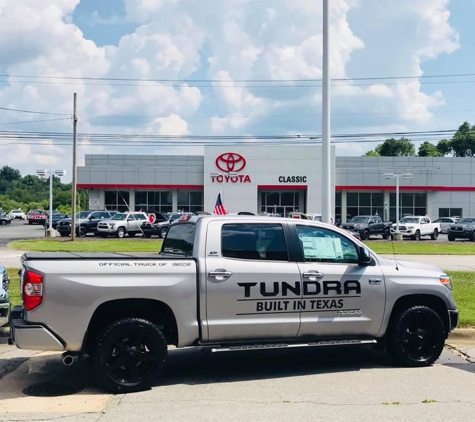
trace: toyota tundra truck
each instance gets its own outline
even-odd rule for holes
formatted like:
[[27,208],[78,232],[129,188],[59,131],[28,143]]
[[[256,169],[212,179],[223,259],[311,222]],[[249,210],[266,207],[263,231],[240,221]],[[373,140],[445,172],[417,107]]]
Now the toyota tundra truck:
[[211,353],[303,347],[331,347],[370,344],[387,351],[397,364],[410,367],[419,367],[433,364],[442,352],[448,333],[458,325],[458,312],[452,294],[451,278],[436,266],[383,259],[347,232],[334,226],[308,220],[239,216],[193,216],[170,227],[158,254],[95,253],[25,253],[22,258],[21,279],[22,304],[11,312],[11,341],[19,348],[63,352],[63,364],[71,365],[85,356],[89,357],[96,376],[104,388],[112,392],[131,392],[149,388],[166,363],[168,346],[173,345],[179,348],[198,346]]

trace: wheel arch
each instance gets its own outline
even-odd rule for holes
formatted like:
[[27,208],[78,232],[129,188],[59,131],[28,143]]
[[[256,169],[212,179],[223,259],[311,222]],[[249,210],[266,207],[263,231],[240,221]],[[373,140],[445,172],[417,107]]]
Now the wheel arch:
[[82,352],[87,353],[91,348],[97,336],[102,329],[116,320],[130,317],[143,318],[163,327],[163,332],[169,344],[178,345],[178,327],[175,316],[171,308],[163,302],[152,299],[117,299],[102,303],[95,311],[92,316],[83,340]]
[[408,309],[414,306],[426,306],[434,310],[439,315],[443,322],[446,330],[447,335],[448,335],[450,324],[448,310],[446,303],[441,297],[431,294],[412,294],[399,297],[391,309],[389,318],[386,326],[384,332],[387,332],[397,314],[404,309]]

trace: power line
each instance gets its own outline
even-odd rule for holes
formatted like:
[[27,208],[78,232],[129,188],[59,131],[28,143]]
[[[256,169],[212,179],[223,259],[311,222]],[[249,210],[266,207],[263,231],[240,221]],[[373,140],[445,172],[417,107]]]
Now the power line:
[[33,114],[48,115],[65,116],[69,116],[69,114],[63,113],[55,113],[47,112],[35,111],[16,109],[4,107],[0,107],[0,110],[11,111],[24,113]]
[[[47,79],[76,80],[81,81],[85,80],[94,81],[112,81],[155,82],[180,83],[213,83],[230,82],[229,80],[221,79],[169,79],[147,78],[128,78],[106,77],[78,77],[72,76],[32,75],[22,75],[0,74],[0,77],[8,78],[39,79]],[[459,74],[420,75],[400,76],[381,76],[365,77],[343,78],[335,78],[331,81],[353,81],[376,80],[414,79],[435,78],[447,78],[475,76],[475,73],[461,73]],[[252,82],[261,83],[277,83],[300,82],[321,82],[323,79],[238,79],[232,81],[239,83],[248,83]]]
[[0,127],[2,125],[10,125],[25,124],[34,123],[47,122],[58,121],[71,120],[68,118],[58,118],[54,119],[36,120],[26,121],[16,122],[0,123]]

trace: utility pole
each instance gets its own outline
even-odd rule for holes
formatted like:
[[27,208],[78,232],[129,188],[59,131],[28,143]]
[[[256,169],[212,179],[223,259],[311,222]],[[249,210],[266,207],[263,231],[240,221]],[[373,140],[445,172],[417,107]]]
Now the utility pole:
[[322,95],[322,220],[326,223],[330,223],[331,217],[331,205],[332,201],[331,182],[331,146],[330,123],[330,77],[329,54],[330,39],[329,34],[329,0],[323,0],[323,55],[322,80],[323,84]]
[[71,240],[74,241],[76,236],[75,223],[76,225],[76,205],[77,201],[76,197],[77,193],[77,166],[76,162],[77,148],[77,93],[74,93],[73,108],[73,158],[72,181],[72,192],[71,231]]

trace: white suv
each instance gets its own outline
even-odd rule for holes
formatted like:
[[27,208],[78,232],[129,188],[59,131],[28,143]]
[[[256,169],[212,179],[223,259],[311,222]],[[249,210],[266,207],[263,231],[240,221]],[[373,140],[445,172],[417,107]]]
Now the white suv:
[[143,212],[137,212],[133,213],[129,212],[118,213],[108,220],[100,221],[97,226],[97,233],[102,237],[106,237],[110,234],[119,238],[123,238],[127,233],[131,238],[137,234],[142,232],[141,227],[142,223],[148,220],[147,214]]
[[9,214],[8,213],[10,219],[13,220],[19,219],[22,220],[26,220],[27,218],[25,213],[20,209],[13,209],[15,210],[11,210]]

